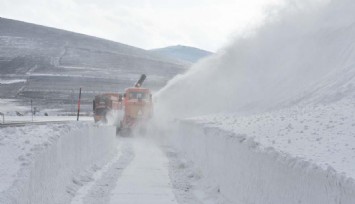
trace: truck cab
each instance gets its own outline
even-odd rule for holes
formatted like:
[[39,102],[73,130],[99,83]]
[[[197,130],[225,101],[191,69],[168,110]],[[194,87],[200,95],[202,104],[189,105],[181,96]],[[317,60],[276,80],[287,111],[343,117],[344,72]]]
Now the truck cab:
[[128,88],[125,90],[124,99],[124,117],[122,122],[122,126],[126,128],[132,128],[136,123],[150,119],[152,117],[153,111],[152,95],[149,89],[145,88],[135,87],[131,87],[133,88]]
[[142,74],[138,81],[136,82],[134,86],[125,90],[124,97],[124,115],[123,119],[120,124],[120,129],[126,130],[130,131],[137,126],[144,126],[148,120],[153,116],[153,110],[152,95],[149,88],[142,88],[142,85],[146,78],[146,74]]

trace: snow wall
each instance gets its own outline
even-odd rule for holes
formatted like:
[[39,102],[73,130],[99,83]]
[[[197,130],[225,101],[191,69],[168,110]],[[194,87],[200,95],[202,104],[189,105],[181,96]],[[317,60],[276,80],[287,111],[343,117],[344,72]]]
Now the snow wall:
[[196,123],[192,121],[181,121],[178,127],[169,139],[172,145],[189,160],[193,161],[198,172],[202,172],[203,176],[219,188],[219,192],[233,203],[276,204],[297,204],[301,203],[312,204],[318,203],[327,204],[339,203],[346,204],[351,204],[355,203],[355,183],[353,179],[347,178],[337,173],[331,168],[324,170],[309,162],[280,153],[271,148],[261,149],[259,144],[245,135],[239,135],[203,124]]
[[75,182],[74,178],[84,171],[92,167],[93,164],[100,165],[112,157],[116,150],[116,131],[115,127],[104,126],[100,127],[87,125],[63,135],[43,150],[39,150],[33,161],[28,168],[24,169],[19,176],[22,177],[8,191],[3,194],[7,196],[5,203],[17,204],[34,203],[38,204],[55,203],[67,203],[71,198],[70,192],[71,192],[70,186]]

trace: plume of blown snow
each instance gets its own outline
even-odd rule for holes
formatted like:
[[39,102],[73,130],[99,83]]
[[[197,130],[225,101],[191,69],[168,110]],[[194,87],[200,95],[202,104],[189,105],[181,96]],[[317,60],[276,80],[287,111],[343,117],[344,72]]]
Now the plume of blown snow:
[[[281,9],[268,18],[265,23],[247,36],[239,37],[230,45],[215,55],[194,65],[188,72],[173,79],[161,90],[155,95],[157,115],[166,114],[175,117],[189,117],[199,115],[203,115],[220,112],[231,112],[250,113],[264,111],[302,102],[317,96],[318,102],[327,101],[317,90],[335,80],[340,84],[328,88],[336,92],[346,83],[352,83],[353,77],[349,77],[349,71],[355,70],[354,44],[355,40],[355,2],[351,0],[333,0],[329,1],[306,1],[300,2],[290,1]],[[340,74],[347,72],[347,78]],[[342,94],[339,99],[348,95]]]

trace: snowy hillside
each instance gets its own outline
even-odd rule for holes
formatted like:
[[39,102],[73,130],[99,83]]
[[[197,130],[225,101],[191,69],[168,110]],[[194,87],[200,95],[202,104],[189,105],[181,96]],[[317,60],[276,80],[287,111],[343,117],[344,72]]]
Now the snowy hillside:
[[185,61],[190,63],[194,63],[201,59],[213,54],[213,53],[208,51],[192,47],[186,46],[178,45],[176,46],[172,46],[150,50],[151,52],[159,54],[163,56],[170,57],[168,58],[175,59]]
[[[79,87],[83,87],[83,104],[89,104],[96,93],[104,92],[121,91],[128,86],[132,85],[143,72],[150,76],[146,83],[154,89],[160,88],[172,77],[185,70],[185,65],[175,60],[162,57],[142,49],[98,38],[62,30],[1,18],[0,19],[0,84],[0,98],[15,98],[24,101],[28,104],[29,99],[34,99],[37,106],[70,110],[74,98],[78,91]],[[89,110],[91,106],[82,107]]]

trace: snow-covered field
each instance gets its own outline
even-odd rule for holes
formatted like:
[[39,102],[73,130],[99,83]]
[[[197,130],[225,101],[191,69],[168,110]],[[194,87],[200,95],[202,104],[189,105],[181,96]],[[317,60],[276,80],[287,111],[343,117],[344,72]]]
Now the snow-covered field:
[[[28,115],[24,116],[5,116],[5,123],[24,122],[44,122],[49,121],[47,122],[56,121],[75,121],[77,120],[77,116],[37,116],[35,115],[32,119],[32,116]],[[93,117],[91,116],[80,116],[79,119],[81,121],[93,121]]]
[[23,111],[27,109],[26,107],[20,106],[15,103],[18,101],[9,99],[2,99],[1,97],[0,102],[0,112],[3,112],[1,113],[6,114],[11,111],[14,115],[14,111]]

